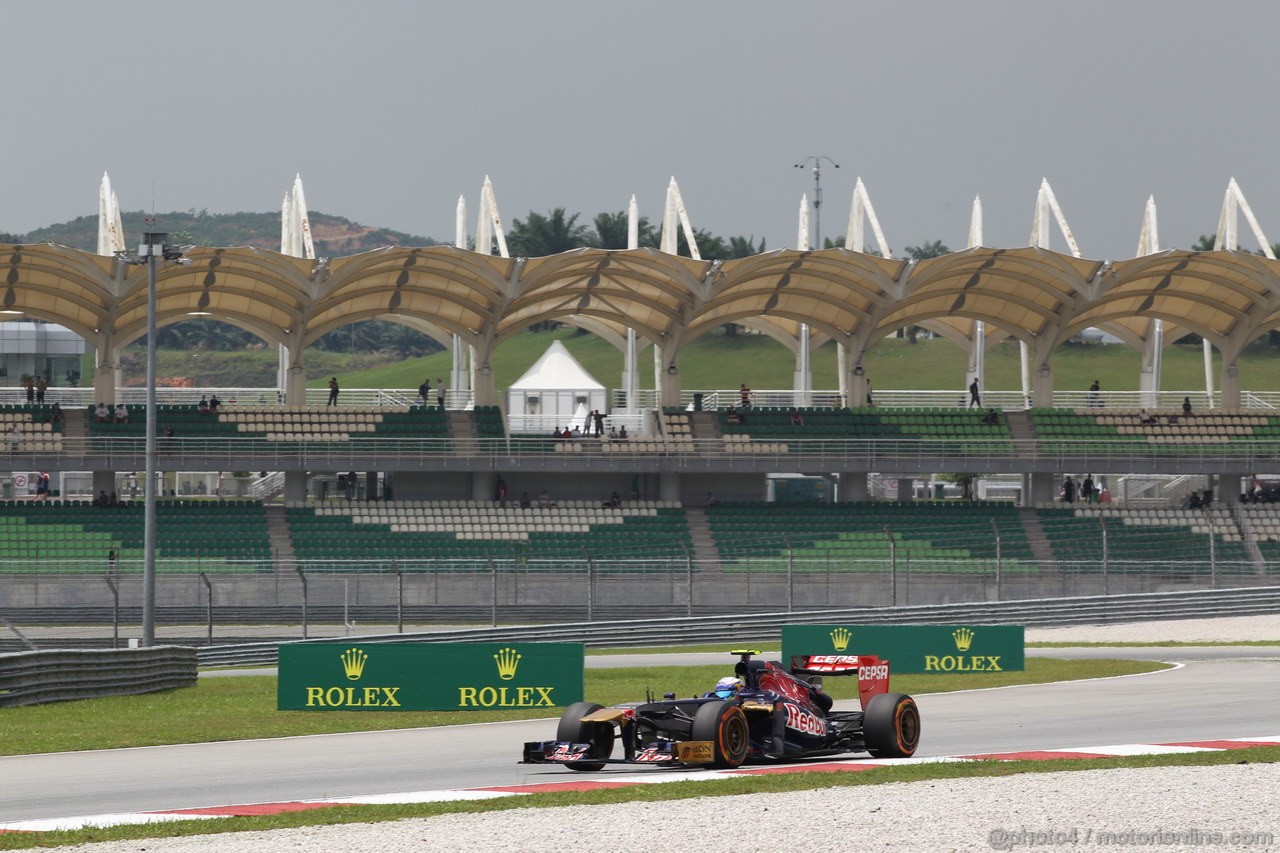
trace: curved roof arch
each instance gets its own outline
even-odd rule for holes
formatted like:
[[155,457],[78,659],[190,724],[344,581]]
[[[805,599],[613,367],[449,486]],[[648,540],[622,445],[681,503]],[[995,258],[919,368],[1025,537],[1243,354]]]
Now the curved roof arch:
[[[1032,247],[1001,249],[979,247],[913,263],[840,249],[805,252],[784,249],[721,263],[674,256],[653,249],[619,250],[583,249],[543,258],[508,259],[445,246],[425,248],[389,247],[330,261],[314,261],[251,248],[196,248],[187,252],[191,265],[162,264],[157,275],[159,323],[168,324],[194,314],[211,316],[248,330],[264,340],[306,345],[331,330],[361,319],[386,319],[419,329],[445,344],[456,333],[475,346],[489,348],[530,324],[551,319],[587,328],[621,346],[628,328],[673,351],[723,323],[737,323],[763,332],[794,351],[801,324],[807,324],[816,338],[861,344],[913,324],[931,328],[959,344],[971,339],[977,319],[989,324],[991,334],[1051,343],[1089,326],[1100,326],[1136,347],[1151,339],[1155,320],[1163,321],[1168,342],[1191,330],[1229,349],[1280,324],[1280,262],[1243,252],[1173,250],[1109,264]],[[146,269],[60,245],[0,245],[0,310],[62,324],[103,346],[119,346],[143,333],[146,310]]]

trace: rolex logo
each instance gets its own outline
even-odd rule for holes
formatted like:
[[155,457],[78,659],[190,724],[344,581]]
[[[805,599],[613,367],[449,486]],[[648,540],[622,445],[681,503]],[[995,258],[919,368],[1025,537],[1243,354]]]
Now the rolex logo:
[[967,652],[971,646],[975,633],[970,629],[961,627],[951,633],[954,640],[957,650],[961,652]]
[[839,627],[830,632],[830,636],[832,640],[834,649],[841,652],[846,650],[853,634],[847,628]]
[[515,677],[517,668],[522,657],[514,648],[501,648],[498,653],[493,656],[496,661],[499,675],[502,680],[511,680]]
[[358,681],[362,676],[365,665],[369,656],[359,648],[350,648],[340,655],[347,680]]

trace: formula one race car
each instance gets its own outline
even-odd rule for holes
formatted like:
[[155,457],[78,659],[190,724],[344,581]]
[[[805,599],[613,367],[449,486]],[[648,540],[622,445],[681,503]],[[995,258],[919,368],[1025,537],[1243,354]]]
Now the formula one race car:
[[[729,769],[750,761],[778,761],[865,751],[876,757],[909,757],[918,746],[921,727],[918,709],[911,696],[888,692],[889,662],[872,655],[821,654],[792,657],[789,671],[776,662],[753,660],[756,650],[734,650],[739,657],[734,676],[723,678],[713,690],[695,698],[679,699],[669,693],[662,699],[606,707],[590,702],[576,703],[563,711],[554,741],[525,742],[521,764],[559,763],[574,771],[598,771],[608,764],[639,764],[653,766],[706,765]],[[861,711],[833,711],[833,699],[821,689],[823,676],[857,676]],[[621,741],[622,757],[612,758],[615,740]]]

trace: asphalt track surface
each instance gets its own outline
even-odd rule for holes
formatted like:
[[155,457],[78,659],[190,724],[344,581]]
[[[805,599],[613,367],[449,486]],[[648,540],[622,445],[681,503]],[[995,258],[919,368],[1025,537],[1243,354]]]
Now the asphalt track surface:
[[[564,768],[516,765],[522,742],[553,737],[556,722],[549,719],[449,727],[28,756],[0,757],[0,822],[113,812],[139,812],[388,793],[569,781]],[[1280,647],[1258,647],[1033,649],[1032,655],[1141,658],[1184,662],[1178,668],[1146,675],[918,696],[924,727],[919,756],[1021,751],[1127,743],[1161,743],[1280,734]],[[588,658],[591,666],[695,664],[724,662],[724,654],[663,656],[626,655]],[[592,776],[606,781],[613,769]],[[636,772],[620,766],[618,774]]]

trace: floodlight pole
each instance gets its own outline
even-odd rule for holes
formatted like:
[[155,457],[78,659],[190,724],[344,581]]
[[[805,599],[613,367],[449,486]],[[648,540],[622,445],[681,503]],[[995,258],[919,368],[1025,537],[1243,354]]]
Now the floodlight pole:
[[147,268],[147,343],[145,441],[145,467],[144,510],[142,647],[151,647],[155,641],[156,578],[155,567],[156,535],[156,476],[157,462],[156,439],[156,342],[157,263],[159,258],[189,265],[189,260],[183,258],[181,249],[166,244],[167,234],[154,231],[155,220],[148,218],[146,224],[148,230],[144,233],[136,255],[120,252],[117,256],[121,262],[133,265],[145,264]]
[[814,240],[811,248],[818,250],[823,249],[820,222],[822,198],[821,185],[821,174],[822,164],[824,160],[836,169],[841,168],[834,160],[824,155],[811,155],[795,165],[795,168],[805,168],[811,161],[815,187],[813,204],[814,212]]
[[147,339],[145,438],[145,458],[146,480],[144,492],[144,538],[142,647],[152,647],[155,641],[156,576],[155,571],[156,527],[156,474],[157,464],[156,441],[156,310],[157,270],[156,249],[164,250],[153,242],[155,232],[147,231],[139,251],[146,258],[148,286],[147,299]]

